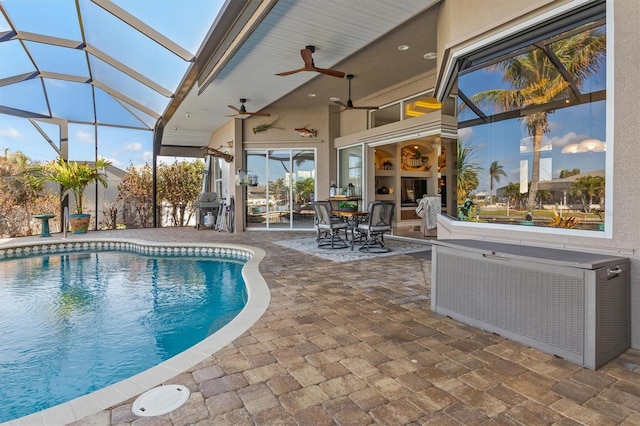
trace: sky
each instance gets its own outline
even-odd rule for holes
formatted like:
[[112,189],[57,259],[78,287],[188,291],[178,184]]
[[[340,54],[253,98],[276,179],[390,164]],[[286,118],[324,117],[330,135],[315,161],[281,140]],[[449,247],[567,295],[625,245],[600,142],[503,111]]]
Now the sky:
[[[605,169],[606,152],[562,153],[564,147],[592,138],[606,143],[606,101],[595,102],[556,110],[548,115],[549,132],[544,135],[543,144],[546,148],[541,154],[541,158],[550,165],[547,175],[554,179],[559,177],[561,170],[579,169],[581,173]],[[494,184],[494,191],[511,183],[520,183],[521,161],[528,160],[528,171],[530,177],[533,154],[530,148],[533,139],[520,120],[518,118],[459,130],[459,136],[464,142],[477,148],[475,162],[483,168],[484,172],[480,174],[479,185],[474,192],[490,194],[490,180],[488,171],[492,161],[497,161],[503,168],[507,176],[501,176],[499,182]],[[490,89],[511,89],[509,85],[502,81],[502,72],[486,68],[476,70],[459,78],[458,83],[461,90],[469,97]],[[606,89],[606,66],[602,66],[598,71],[586,79],[580,89],[584,93]],[[470,109],[465,109],[459,116],[459,121],[477,118]],[[484,111],[490,116],[492,111]],[[541,176],[545,174],[541,169]]]
[[[48,115],[50,106],[53,117],[69,120],[69,159],[74,160],[95,160],[95,141],[99,140],[98,153],[120,168],[152,162],[152,140],[156,117],[162,114],[183,77],[223,4],[224,0],[112,0],[115,4],[169,38],[184,50],[186,58],[177,55],[132,28],[89,0],[79,0],[84,26],[79,24],[74,0],[0,0],[11,21],[19,31],[41,34],[81,43],[83,29],[87,44],[154,82],[164,93],[152,89],[96,56],[90,54],[88,60],[82,50],[25,40],[29,56],[18,40],[8,39],[0,43],[0,151],[25,152],[34,162],[54,159],[58,155],[47,139],[59,146],[61,133],[57,125],[35,120],[46,137],[28,120],[7,113],[7,108]],[[84,81],[92,79],[96,84],[53,78],[33,78],[11,84],[1,84],[3,79],[35,72],[36,68],[43,72],[67,74]],[[0,13],[0,35],[13,29]],[[114,96],[102,88],[113,89],[123,96]],[[92,96],[96,99],[94,112]]]

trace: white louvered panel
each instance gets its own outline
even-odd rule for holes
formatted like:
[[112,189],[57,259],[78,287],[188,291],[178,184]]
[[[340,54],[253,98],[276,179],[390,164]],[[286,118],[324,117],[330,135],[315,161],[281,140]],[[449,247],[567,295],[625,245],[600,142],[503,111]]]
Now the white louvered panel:
[[[468,240],[457,247],[453,244],[434,245],[432,273],[432,311],[492,332],[590,368],[595,369],[614,358],[630,347],[629,259],[575,252],[502,244],[497,243],[492,251],[491,243]],[[597,269],[588,269],[589,264],[602,266]]]

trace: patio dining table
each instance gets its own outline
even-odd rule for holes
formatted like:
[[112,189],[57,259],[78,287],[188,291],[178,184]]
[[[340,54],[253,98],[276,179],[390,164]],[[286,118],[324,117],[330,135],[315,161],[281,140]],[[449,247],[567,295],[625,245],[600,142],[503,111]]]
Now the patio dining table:
[[352,211],[336,210],[332,210],[331,214],[344,220],[349,224],[349,229],[351,232],[351,237],[353,241],[355,229],[359,226],[357,225],[367,217],[368,213],[367,211]]

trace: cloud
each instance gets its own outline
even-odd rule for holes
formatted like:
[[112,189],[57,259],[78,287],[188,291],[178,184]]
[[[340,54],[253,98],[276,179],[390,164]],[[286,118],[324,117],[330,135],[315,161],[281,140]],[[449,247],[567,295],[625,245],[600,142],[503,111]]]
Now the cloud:
[[95,142],[94,141],[93,134],[82,130],[78,130],[76,134],[77,137],[80,142],[91,143]]
[[151,151],[146,151],[142,154],[141,159],[143,163],[145,163],[152,164],[153,160],[153,152]]
[[111,162],[113,166],[118,168],[122,168],[123,164],[123,163],[115,158],[104,158]]
[[458,129],[458,135],[461,140],[465,140],[473,138],[474,133],[472,127],[466,127],[468,128]]
[[138,142],[133,142],[128,144],[124,147],[124,151],[129,151],[127,152],[136,151],[141,151],[143,148],[142,144]]
[[556,136],[552,138],[552,143],[554,147],[559,147],[561,148],[571,143],[577,143],[585,139],[587,135],[579,135],[574,132],[570,132],[566,134],[561,136]]
[[17,138],[22,138],[23,136],[17,129],[10,127],[6,127],[8,128],[0,128],[0,136],[4,136],[5,137],[19,139]]

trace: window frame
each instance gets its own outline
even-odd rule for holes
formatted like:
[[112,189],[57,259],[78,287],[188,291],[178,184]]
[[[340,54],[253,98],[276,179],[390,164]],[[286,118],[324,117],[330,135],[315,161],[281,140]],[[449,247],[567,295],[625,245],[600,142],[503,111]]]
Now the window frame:
[[[440,80],[437,99],[441,99],[449,95],[457,85],[458,76],[462,75],[479,66],[485,66],[489,63],[504,59],[506,53],[511,52],[510,56],[516,55],[518,51],[536,40],[552,38],[562,33],[576,28],[585,23],[597,21],[594,25],[606,25],[606,89],[599,94],[606,100],[605,137],[607,144],[605,159],[605,186],[606,202],[604,207],[605,217],[604,222],[605,226],[604,231],[600,231],[538,226],[530,227],[507,224],[461,221],[451,217],[446,218],[452,227],[487,229],[541,233],[575,237],[612,238],[613,212],[613,152],[614,148],[613,123],[613,66],[614,60],[612,19],[607,20],[607,16],[612,17],[611,1],[603,1],[587,4],[583,1],[576,1],[489,37],[482,41],[466,47],[450,55],[447,62],[444,85]],[[473,125],[479,120],[468,120],[460,123],[462,129]],[[506,119],[510,115],[519,116],[520,111],[504,113]]]

